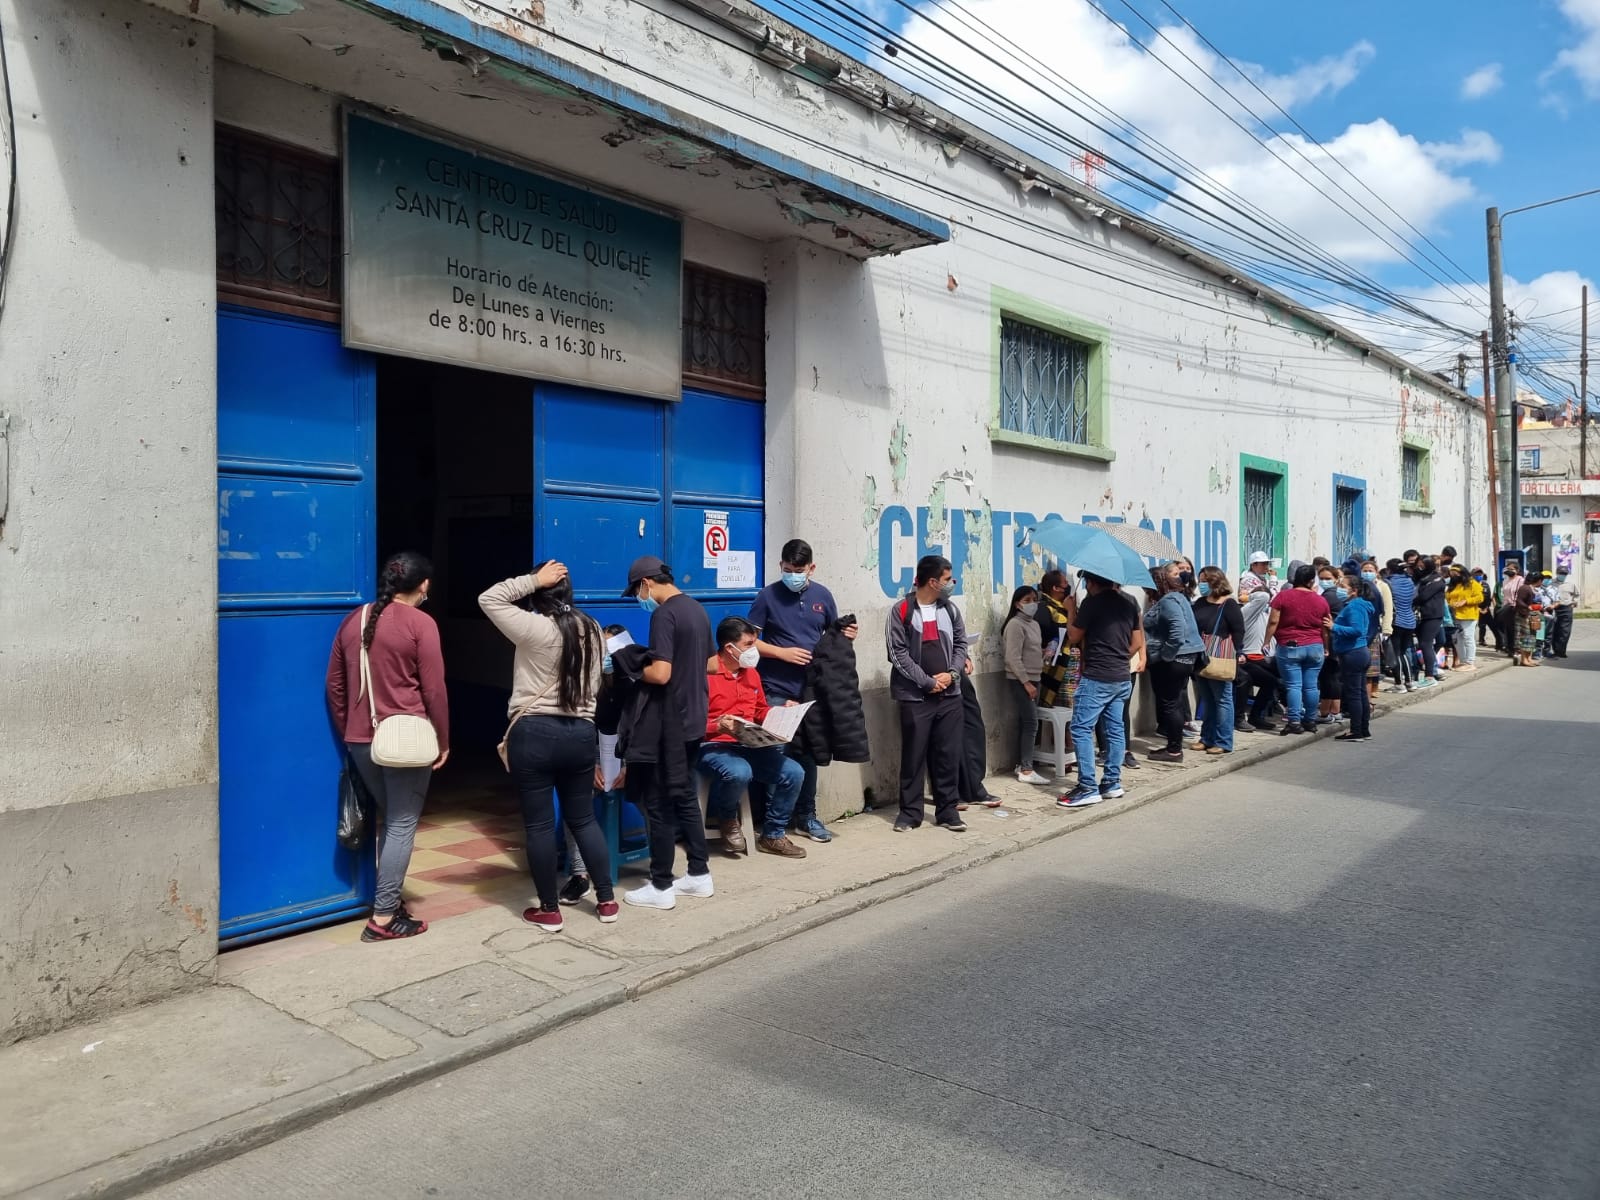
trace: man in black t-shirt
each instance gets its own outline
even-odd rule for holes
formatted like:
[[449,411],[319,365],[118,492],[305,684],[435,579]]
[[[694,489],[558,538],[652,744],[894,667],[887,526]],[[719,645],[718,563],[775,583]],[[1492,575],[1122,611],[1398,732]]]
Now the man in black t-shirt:
[[[625,596],[633,596],[651,616],[649,643],[651,661],[642,671],[642,683],[661,729],[661,745],[674,738],[682,747],[672,746],[652,760],[640,760],[629,747],[629,797],[643,809],[648,820],[651,854],[651,882],[623,896],[630,905],[671,910],[679,896],[706,897],[713,895],[703,820],[698,801],[694,772],[708,717],[707,664],[714,652],[709,618],[702,606],[675,586],[672,571],[656,556],[642,556],[631,565]],[[687,875],[674,879],[673,870],[678,837],[685,839]]]
[[[1069,641],[1081,650],[1080,680],[1073,700],[1071,727],[1079,774],[1079,785],[1057,799],[1060,806],[1070,808],[1084,807],[1124,795],[1120,781],[1127,744],[1121,714],[1131,695],[1133,667],[1142,665],[1146,644],[1137,605],[1112,582],[1083,571],[1088,592],[1068,630]],[[1094,754],[1094,732],[1101,715],[1109,710],[1113,718],[1106,723],[1107,750],[1104,782],[1097,785]]]

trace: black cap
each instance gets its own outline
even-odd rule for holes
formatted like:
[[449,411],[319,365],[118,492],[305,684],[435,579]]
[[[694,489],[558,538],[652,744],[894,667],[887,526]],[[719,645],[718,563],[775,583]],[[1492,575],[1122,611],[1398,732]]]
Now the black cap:
[[666,566],[658,556],[646,555],[635,559],[629,568],[628,585],[621,594],[625,598],[634,596],[639,583],[645,579],[657,576],[666,572]]

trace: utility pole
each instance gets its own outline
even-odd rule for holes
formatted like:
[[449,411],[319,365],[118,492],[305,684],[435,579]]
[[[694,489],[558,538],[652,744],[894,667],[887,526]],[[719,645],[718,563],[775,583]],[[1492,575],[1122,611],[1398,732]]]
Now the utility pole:
[[1504,299],[1501,214],[1499,208],[1491,207],[1486,212],[1492,343],[1496,404],[1495,413],[1499,475],[1505,482],[1501,496],[1501,528],[1505,538],[1499,542],[1499,549],[1521,549],[1519,523],[1520,484],[1515,443],[1515,357],[1511,347]]
[[1588,479],[1587,451],[1588,403],[1587,377],[1588,373],[1588,288],[1586,284],[1582,290],[1581,344],[1579,369],[1580,378],[1579,395],[1580,402],[1579,425],[1579,479]]
[[1493,544],[1496,549],[1502,548],[1501,535],[1499,498],[1496,484],[1497,476],[1495,453],[1495,414],[1491,391],[1489,334],[1485,331],[1480,333],[1480,342],[1482,361],[1483,398],[1486,421],[1487,463],[1489,487],[1489,507]]

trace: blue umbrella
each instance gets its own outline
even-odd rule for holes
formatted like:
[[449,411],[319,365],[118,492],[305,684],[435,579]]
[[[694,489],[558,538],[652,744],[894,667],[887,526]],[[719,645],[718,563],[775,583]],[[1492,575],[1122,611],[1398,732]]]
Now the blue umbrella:
[[1139,553],[1105,531],[1099,523],[1074,523],[1052,518],[1032,528],[1024,543],[1033,545],[1062,562],[1116,583],[1144,587],[1151,587],[1151,578],[1146,561]]

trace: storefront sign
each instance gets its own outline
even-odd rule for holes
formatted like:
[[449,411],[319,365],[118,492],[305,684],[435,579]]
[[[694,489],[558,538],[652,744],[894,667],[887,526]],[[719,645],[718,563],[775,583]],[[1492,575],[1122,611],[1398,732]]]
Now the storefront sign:
[[344,341],[349,346],[673,400],[681,396],[681,228],[677,220],[350,112],[346,118]]
[[1585,479],[1579,480],[1521,481],[1521,494],[1525,496],[1600,496],[1600,479]]

